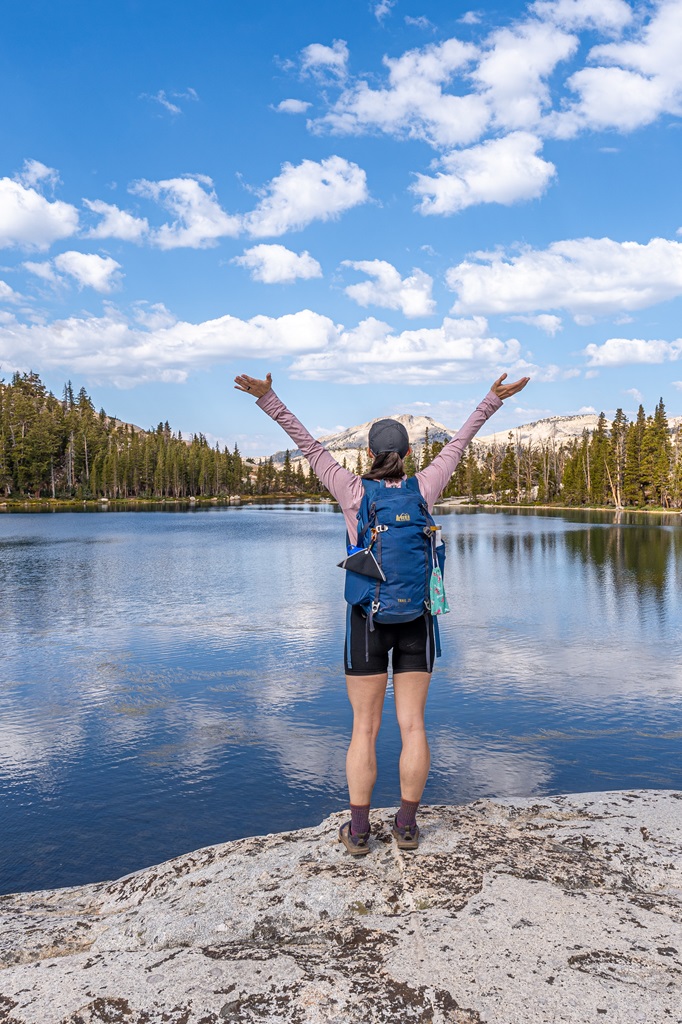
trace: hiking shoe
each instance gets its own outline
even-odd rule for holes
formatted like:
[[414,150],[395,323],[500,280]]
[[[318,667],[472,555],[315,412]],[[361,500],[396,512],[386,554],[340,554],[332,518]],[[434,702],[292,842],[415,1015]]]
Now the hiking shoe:
[[393,821],[392,834],[397,842],[398,849],[405,850],[414,850],[418,848],[419,842],[420,830],[416,824],[399,827],[397,823],[397,814]]
[[370,832],[362,833],[355,835],[351,833],[351,822],[349,821],[340,828],[338,835],[338,841],[344,845],[351,856],[360,856],[368,854],[370,850],[368,842],[370,836]]

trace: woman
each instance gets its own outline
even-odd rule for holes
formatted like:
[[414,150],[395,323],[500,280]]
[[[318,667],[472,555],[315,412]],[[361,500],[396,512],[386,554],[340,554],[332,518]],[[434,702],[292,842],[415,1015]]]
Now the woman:
[[[360,608],[353,606],[348,617],[345,650],[346,685],[353,712],[353,730],[346,761],[351,818],[339,831],[339,839],[351,855],[360,856],[369,853],[371,797],[377,774],[375,746],[381,720],[388,675],[388,653],[392,649],[393,687],[402,744],[399,767],[402,802],[393,822],[393,833],[399,849],[416,850],[420,839],[416,816],[430,767],[430,753],[424,727],[424,710],[433,667],[433,621],[430,615],[397,625],[376,623],[370,633]],[[235,378],[235,388],[256,397],[259,407],[281,425],[306,458],[318,478],[341,506],[352,545],[356,541],[358,525],[357,516],[364,494],[362,478],[343,468],[291,413],[273,391],[270,372],[264,381],[242,374]],[[462,458],[465,447],[505,399],[520,392],[530,380],[527,376],[512,384],[503,384],[507,375],[503,373],[461,429],[425,469],[415,475],[430,513]],[[387,486],[399,486],[404,478],[403,460],[410,451],[407,430],[398,421],[387,419],[375,422],[369,432],[369,453],[374,462],[366,478],[384,480]]]

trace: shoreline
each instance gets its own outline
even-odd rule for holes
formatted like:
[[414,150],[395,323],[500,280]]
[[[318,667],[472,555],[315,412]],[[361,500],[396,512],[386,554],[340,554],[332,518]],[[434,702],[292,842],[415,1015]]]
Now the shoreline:
[[306,1024],[346,1024],[357,1019],[358,1005],[367,1024],[392,1024],[399,1019],[448,1024],[543,1024],[554,1019],[589,1024],[602,1017],[613,1024],[632,1024],[634,990],[646,1024],[678,1019],[682,963],[682,793],[668,790],[630,790],[529,798],[480,799],[463,806],[424,806],[420,812],[422,839],[418,852],[399,854],[390,835],[391,809],[372,809],[371,855],[353,861],[335,839],[346,812],[334,814],[314,828],[239,840],[198,850],[113,881],[2,897],[0,907],[0,1018],[19,1024],[89,1024],[125,1021],[129,1024],[250,1024],[288,1020]]
[[105,511],[109,508],[113,509],[131,506],[163,507],[168,505],[193,507],[222,506],[235,506],[251,504],[263,501],[279,501],[288,500],[301,503],[334,503],[332,499],[326,498],[318,494],[293,495],[289,494],[271,494],[267,495],[237,495],[216,497],[156,498],[77,499],[60,498],[18,499],[5,499],[0,501],[0,512],[23,511],[95,510]]
[[682,515],[682,509],[623,507],[619,510],[613,506],[575,506],[544,504],[529,504],[481,502],[471,502],[456,498],[447,498],[437,502],[434,507],[450,506],[454,507],[506,509],[536,511],[608,512],[615,515],[630,514]]
[[[170,506],[188,507],[227,506],[238,506],[274,501],[288,501],[295,503],[338,504],[333,498],[322,496],[318,493],[295,495],[284,493],[263,495],[237,495],[216,497],[87,499],[50,498],[28,499],[5,499],[0,501],[0,512],[94,511],[103,511],[120,509],[151,508]],[[603,512],[615,515],[640,514],[682,516],[682,509],[626,507],[619,509],[612,506],[576,506],[552,504],[530,504],[483,502],[473,502],[461,497],[441,499],[435,503],[435,509],[446,507],[536,511]]]

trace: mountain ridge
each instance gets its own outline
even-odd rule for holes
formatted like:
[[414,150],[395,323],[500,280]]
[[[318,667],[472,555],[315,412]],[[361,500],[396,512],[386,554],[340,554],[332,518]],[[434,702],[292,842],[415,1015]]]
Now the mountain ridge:
[[[584,430],[591,432],[596,429],[599,418],[597,413],[584,413],[573,415],[554,415],[474,438],[471,444],[475,451],[483,452],[495,446],[506,445],[510,432],[515,442],[525,445],[530,444],[553,443],[562,446],[581,436]],[[317,438],[341,465],[345,461],[348,469],[354,469],[360,452],[366,466],[369,429],[378,418]],[[426,429],[428,428],[430,441],[448,441],[458,433],[429,416],[415,416],[411,414],[401,414],[393,417],[407,428],[411,447],[418,463],[424,446]],[[260,457],[256,462],[262,462],[271,458],[275,466],[280,467],[284,464],[287,449],[281,449],[269,456]],[[289,457],[294,466],[304,458],[300,449],[289,449]],[[671,432],[682,426],[682,416],[673,416],[667,418]],[[611,420],[607,420],[607,429],[611,428]]]

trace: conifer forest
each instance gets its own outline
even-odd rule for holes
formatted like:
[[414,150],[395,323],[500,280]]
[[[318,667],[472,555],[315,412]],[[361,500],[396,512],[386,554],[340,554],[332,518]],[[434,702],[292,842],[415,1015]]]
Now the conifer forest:
[[[15,374],[9,383],[0,381],[0,498],[5,501],[31,499],[114,500],[216,498],[325,494],[308,465],[286,453],[281,469],[271,460],[244,459],[237,448],[211,446],[201,432],[185,439],[166,422],[146,431],[96,410],[84,387],[75,393],[70,382],[65,385],[61,399],[50,393],[36,373]],[[679,430],[671,433],[662,399],[649,416],[641,405],[634,420],[618,409],[611,423],[602,412],[594,430],[561,445],[555,442],[520,443],[510,431],[506,445],[470,446],[444,494],[505,503],[531,503],[586,507],[682,509],[682,438]],[[422,448],[406,460],[407,473],[418,471],[435,458],[445,442],[431,442],[427,434]],[[369,467],[366,458],[358,451],[357,462],[348,468],[360,473]]]

